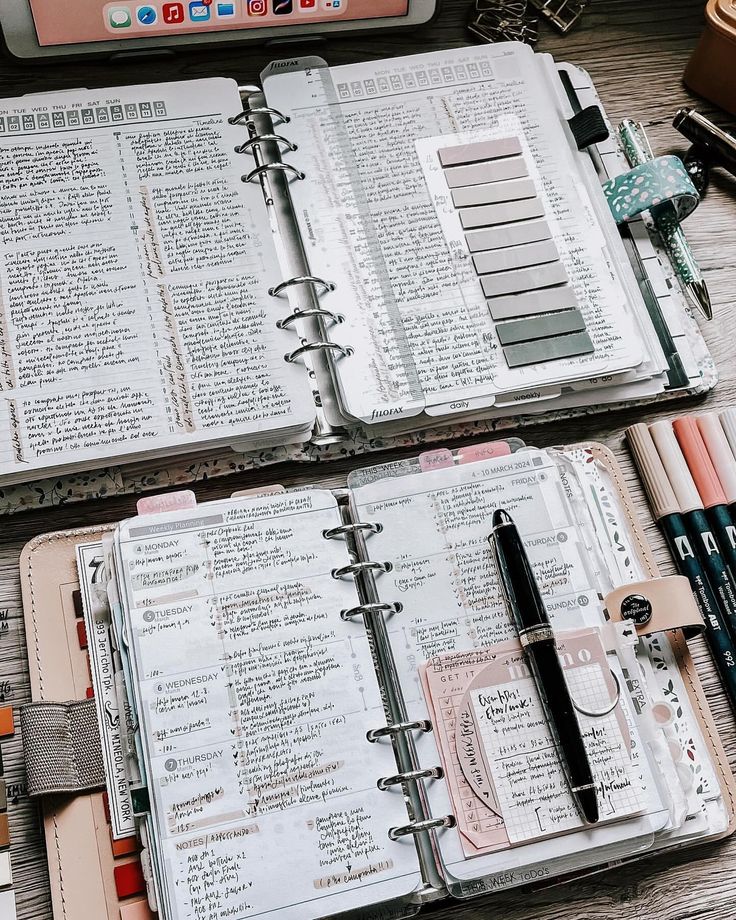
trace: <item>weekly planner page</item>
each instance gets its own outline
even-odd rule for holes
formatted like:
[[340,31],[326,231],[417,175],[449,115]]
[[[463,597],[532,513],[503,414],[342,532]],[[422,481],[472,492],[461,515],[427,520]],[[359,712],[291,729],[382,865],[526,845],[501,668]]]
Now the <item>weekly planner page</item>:
[[266,290],[281,278],[260,186],[240,181],[249,161],[233,149],[244,140],[244,128],[227,123],[242,107],[235,81],[215,79],[5,99],[0,107],[0,171],[3,176],[0,219],[0,481],[46,469],[167,449],[191,449],[207,441],[251,438],[264,432],[304,430],[315,414],[302,367],[284,362],[284,353],[293,347],[293,335],[276,327],[279,312]]
[[321,299],[328,310],[338,306],[346,321],[330,329],[331,339],[354,353],[337,361],[338,380],[348,413],[372,424],[414,415],[467,412],[512,402],[553,397],[562,384],[593,386],[591,378],[636,373],[639,366],[652,370],[635,309],[641,302],[628,268],[622,269],[613,219],[600,208],[602,192],[586,187],[571,139],[539,61],[528,46],[513,43],[328,68],[318,58],[273,63],[263,78],[268,103],[291,116],[288,135],[300,148],[287,159],[305,173],[305,180],[292,183],[292,192],[311,271],[337,285]]
[[391,745],[369,745],[366,732],[386,722],[367,636],[361,621],[343,622],[339,612],[358,603],[352,578],[333,577],[333,571],[350,563],[344,540],[324,539],[323,531],[342,523],[335,500],[329,491],[310,490],[206,504],[190,511],[132,519],[119,529],[117,572],[130,640],[133,700],[139,716],[144,765],[150,792],[155,855],[163,868],[160,879],[165,920],[276,917],[295,920],[326,915],[407,895],[418,884],[418,866],[414,844],[389,840],[389,827],[408,823],[401,790],[380,791],[377,778],[397,772]]
[[[441,832],[440,849],[450,876],[468,882],[486,876],[494,889],[581,868],[612,848],[635,849],[651,844],[653,833],[667,825],[669,795],[658,787],[631,704],[614,690],[624,682],[618,658],[597,632],[604,621],[600,599],[599,558],[580,527],[570,481],[551,452],[526,448],[512,455],[438,468],[417,465],[401,475],[392,466],[353,473],[352,489],[359,520],[380,522],[383,530],[368,538],[370,558],[392,561],[393,569],[375,579],[382,602],[402,602],[402,612],[386,620],[409,719],[431,718],[435,731],[415,736],[419,762],[425,767],[444,764],[447,781],[428,784],[433,815],[455,814],[458,827]],[[608,712],[606,718],[584,719],[583,730],[593,751],[602,816],[599,826],[583,828],[569,802],[565,784],[554,780],[553,753],[513,623],[507,611],[488,539],[493,508],[505,507],[517,524],[559,644],[571,652],[567,679],[586,711]],[[472,798],[479,784],[489,792]]]

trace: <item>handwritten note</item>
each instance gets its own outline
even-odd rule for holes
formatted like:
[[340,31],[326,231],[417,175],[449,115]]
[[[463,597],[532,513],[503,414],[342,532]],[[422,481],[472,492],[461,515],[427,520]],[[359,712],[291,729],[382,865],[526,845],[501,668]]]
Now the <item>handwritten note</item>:
[[[156,87],[167,118],[82,124],[74,130],[30,130],[0,138],[0,167],[4,175],[0,206],[0,480],[74,463],[103,462],[122,456],[260,436],[265,433],[306,432],[314,413],[304,367],[282,360],[294,346],[293,333],[275,328],[282,309],[266,291],[281,277],[261,189],[242,182],[243,161],[234,151],[244,131],[226,120],[242,106],[234,81],[215,79]],[[62,108],[72,112],[101,104],[123,108],[151,95],[147,87],[65,93]],[[1,111],[29,112],[31,125],[41,124],[41,115],[59,107],[56,96],[4,101]]]
[[[273,912],[290,920],[336,912],[408,892],[417,881],[413,849],[398,846],[387,838],[388,827],[407,822],[403,797],[377,790],[376,778],[397,771],[390,745],[368,745],[366,732],[385,720],[365,627],[359,622],[343,623],[339,611],[358,602],[353,583],[331,577],[333,569],[350,561],[344,542],[323,539],[322,531],[341,522],[334,499],[329,492],[309,491],[213,503],[197,509],[134,519],[120,528],[119,563],[135,675],[134,686],[160,851],[169,868],[165,882],[173,919],[219,920],[227,916],[250,918]],[[273,885],[275,866],[290,865],[289,886]]]
[[[270,104],[294,113],[291,135],[300,146],[293,159],[323,190],[317,197],[309,183],[296,183],[292,190],[312,269],[337,283],[346,321],[334,334],[344,344],[362,343],[351,360],[338,366],[350,414],[375,422],[417,413],[416,377],[426,410],[439,414],[458,401],[485,398],[489,406],[498,395],[606,371],[611,373],[636,367],[642,358],[624,285],[617,276],[611,245],[603,232],[567,139],[562,135],[556,103],[529,48],[506,46],[416,56],[389,63],[364,63],[331,68],[328,77],[317,67],[307,73],[274,71],[264,82]],[[576,290],[596,354],[509,372],[497,346],[485,298],[467,280],[469,261],[464,247],[453,247],[442,233],[440,191],[425,175],[427,145],[437,147],[464,133],[488,131],[513,115],[517,133],[524,138],[537,189],[545,205],[562,258]],[[369,312],[360,307],[365,301],[374,304]]]
[[[484,746],[509,841],[515,844],[576,829],[584,824],[573,798],[554,739],[533,678],[519,646],[517,652],[499,656],[496,667],[487,668],[481,680],[489,685],[471,689],[473,709]],[[594,717],[577,712],[595,783],[601,822],[625,818],[642,810],[644,802],[632,764],[628,734],[620,713],[615,709],[606,715]],[[577,706],[590,712],[602,712],[611,705],[611,682],[606,680],[608,666],[600,642],[587,636],[587,643],[578,643],[571,637],[561,651],[571,695]],[[492,681],[504,672],[510,680]]]

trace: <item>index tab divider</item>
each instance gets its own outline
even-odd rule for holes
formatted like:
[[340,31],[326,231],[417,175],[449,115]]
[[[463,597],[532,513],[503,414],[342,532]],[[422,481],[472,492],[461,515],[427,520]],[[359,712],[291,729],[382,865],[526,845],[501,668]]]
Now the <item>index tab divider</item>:
[[454,464],[454,458],[452,453],[449,449],[443,448],[424,452],[419,455],[418,459],[421,471],[426,472],[437,469],[452,467]]
[[191,490],[179,490],[168,493],[160,493],[150,496],[146,496],[138,500],[136,504],[138,515],[145,515],[178,510],[186,510],[196,508],[197,502],[195,493]]
[[510,455],[512,452],[510,444],[504,440],[498,440],[469,446],[460,449],[456,455],[458,464],[465,464],[473,462],[487,460]]

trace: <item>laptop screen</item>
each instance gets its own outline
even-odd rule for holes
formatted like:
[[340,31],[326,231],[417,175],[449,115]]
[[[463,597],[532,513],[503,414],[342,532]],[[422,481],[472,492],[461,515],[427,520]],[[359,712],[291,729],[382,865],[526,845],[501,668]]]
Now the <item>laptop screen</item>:
[[40,46],[45,46],[97,41],[200,33],[268,27],[301,25],[311,22],[317,23],[403,16],[408,14],[409,0],[177,0],[173,2],[158,0],[149,3],[131,2],[105,2],[101,0],[72,0],[63,4],[56,0],[29,0]]

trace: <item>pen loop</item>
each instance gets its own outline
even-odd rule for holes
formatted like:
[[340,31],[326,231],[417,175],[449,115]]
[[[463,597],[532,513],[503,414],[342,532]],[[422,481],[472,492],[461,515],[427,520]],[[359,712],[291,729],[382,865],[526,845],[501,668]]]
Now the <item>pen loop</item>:
[[597,718],[603,717],[610,714],[616,707],[619,703],[621,696],[621,688],[619,680],[613,669],[609,669],[615,684],[616,688],[615,696],[613,702],[605,709],[598,711],[589,710],[582,707],[575,702],[571,695],[573,706],[577,712],[588,717]]

